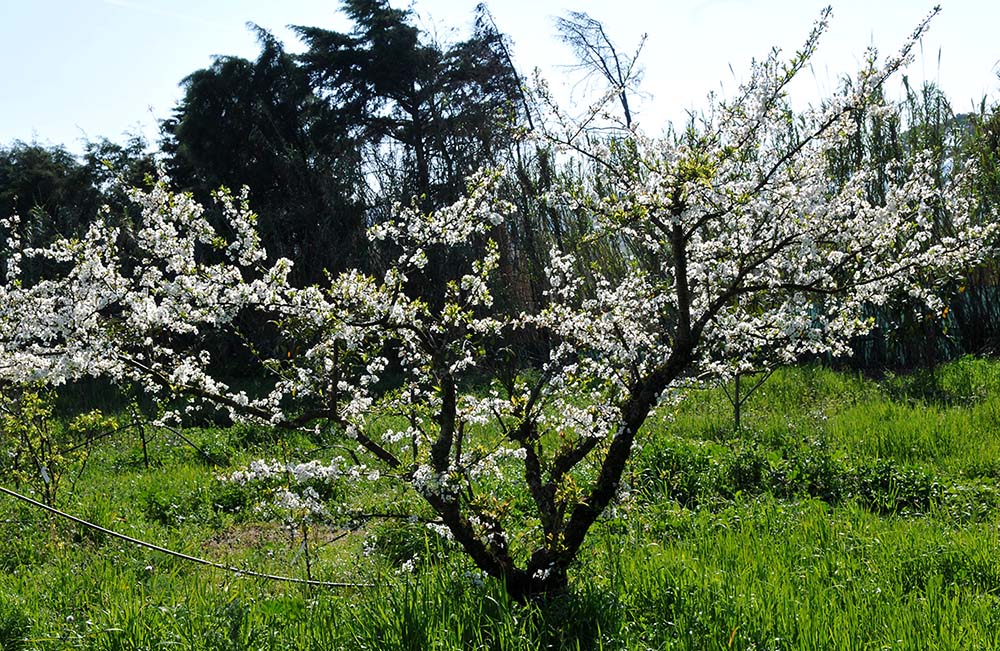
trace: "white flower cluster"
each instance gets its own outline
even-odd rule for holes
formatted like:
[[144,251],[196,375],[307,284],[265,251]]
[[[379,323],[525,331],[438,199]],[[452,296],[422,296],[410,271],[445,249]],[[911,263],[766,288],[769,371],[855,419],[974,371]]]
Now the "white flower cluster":
[[[975,169],[953,170],[943,185],[935,180],[941,162],[917,152],[907,166],[889,170],[862,168],[837,185],[827,171],[831,155],[846,148],[857,129],[856,114],[881,115],[889,107],[871,103],[879,85],[910,58],[914,40],[897,56],[880,65],[872,53],[851,91],[794,119],[785,97],[786,85],[806,65],[828,20],[825,12],[807,43],[791,61],[783,63],[777,51],[756,64],[732,101],[713,101],[682,135],[650,138],[634,128],[615,138],[584,137],[587,130],[554,128],[548,138],[559,143],[568,157],[597,162],[593,180],[550,195],[567,209],[590,212],[600,236],[624,242],[623,248],[645,251],[645,262],[613,276],[580,268],[571,255],[553,253],[548,271],[551,305],[533,322],[559,335],[576,354],[553,356],[553,365],[562,367],[563,383],[579,391],[581,373],[610,385],[636,383],[692,344],[690,375],[725,376],[766,363],[789,363],[807,354],[849,355],[851,339],[873,327],[866,310],[900,296],[917,297],[933,312],[940,311],[939,284],[971,269],[989,254],[997,218],[981,215],[964,189]],[[884,201],[871,201],[865,189],[887,177],[901,180],[884,186]],[[572,408],[558,411],[579,421]]]
[[376,481],[381,475],[379,471],[362,465],[350,465],[344,458],[338,456],[327,462],[314,460],[303,462],[283,462],[275,459],[251,461],[245,468],[219,476],[220,481],[253,488],[260,499],[257,508],[264,513],[277,512],[290,523],[297,524],[304,522],[329,522],[337,517],[346,515],[341,505],[332,508],[324,501],[317,488],[332,487],[341,482]]
[[242,485],[258,482],[268,483],[277,480],[281,481],[290,480],[297,484],[304,484],[313,482],[326,483],[331,483],[344,476],[345,460],[341,457],[337,457],[326,464],[315,460],[301,463],[281,462],[277,460],[254,460],[245,468],[220,477],[221,480]]
[[315,489],[307,486],[298,493],[286,488],[279,488],[271,497],[273,506],[293,514],[293,521],[322,521],[329,517],[329,513]]

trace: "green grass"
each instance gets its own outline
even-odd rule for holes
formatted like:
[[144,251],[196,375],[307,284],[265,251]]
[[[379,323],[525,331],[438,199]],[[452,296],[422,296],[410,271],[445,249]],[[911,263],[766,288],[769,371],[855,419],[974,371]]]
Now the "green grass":
[[[0,495],[0,650],[25,649],[629,649],[1000,649],[1000,363],[964,358],[930,372],[872,380],[815,367],[787,369],[775,374],[745,406],[742,432],[733,432],[731,408],[720,390],[696,391],[673,412],[652,419],[627,474],[628,495],[596,525],[573,572],[571,592],[544,604],[514,605],[497,582],[484,579],[463,556],[418,524],[394,520],[367,523],[364,529],[332,541],[340,532],[315,530],[311,554],[313,578],[369,584],[363,588],[319,589],[243,577],[183,561],[57,520]],[[279,525],[265,522],[244,493],[218,482],[216,476],[253,458],[303,454],[317,443],[245,428],[186,430],[196,449],[170,432],[149,432],[146,458],[134,434],[107,438],[96,447],[74,488],[60,491],[60,507],[106,527],[185,553],[259,571],[304,576],[300,539]],[[343,497],[374,511],[413,497],[376,489]],[[415,555],[419,559],[412,574],[400,566]]]

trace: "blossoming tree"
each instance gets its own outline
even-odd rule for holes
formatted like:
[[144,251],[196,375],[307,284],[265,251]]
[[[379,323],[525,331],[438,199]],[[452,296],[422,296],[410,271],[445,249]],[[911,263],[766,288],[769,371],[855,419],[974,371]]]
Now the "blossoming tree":
[[[491,290],[499,255],[488,236],[512,208],[496,196],[500,174],[486,171],[471,180],[467,197],[430,214],[402,205],[393,220],[372,229],[371,236],[394,247],[396,258],[382,278],[347,271],[322,286],[295,287],[287,281],[291,260],[267,260],[244,196],[219,193],[227,227],[215,229],[192,198],[170,193],[164,181],[131,195],[143,212],[136,228],[123,234],[98,218],[84,237],[28,250],[11,238],[0,299],[0,373],[6,381],[54,383],[96,374],[139,384],[166,404],[188,401],[163,417],[183,419],[185,410],[204,402],[228,410],[234,419],[332,432],[349,450],[347,457],[296,466],[295,476],[398,482],[415,490],[435,511],[439,528],[458,543],[477,565],[519,598],[560,590],[590,528],[619,493],[624,469],[649,414],[672,390],[695,377],[731,373],[762,353],[789,362],[806,353],[846,354],[849,339],[871,327],[863,310],[905,292],[935,305],[935,282],[977,264],[993,231],[962,191],[963,171],[944,190],[936,188],[928,163],[917,161],[877,206],[864,198],[869,171],[861,170],[845,183],[833,184],[826,173],[827,157],[851,134],[852,116],[910,53],[864,69],[853,92],[818,109],[794,116],[785,99],[787,85],[806,64],[825,25],[825,16],[800,53],[784,64],[776,53],[755,65],[733,100],[714,103],[680,138],[648,138],[632,127],[613,139],[582,138],[583,129],[556,116],[542,137],[591,166],[589,181],[546,199],[589,214],[596,233],[615,237],[639,255],[627,272],[613,275],[590,270],[585,283],[571,254],[552,251],[547,305],[536,314],[505,314],[493,309]],[[234,390],[211,372],[218,367],[200,344],[207,332],[237,329],[248,312],[272,319],[288,344],[281,355],[257,351],[269,383],[257,394]],[[472,243],[487,241],[483,254],[455,270],[436,304],[410,293],[408,281],[427,264],[429,252]],[[542,330],[552,342],[550,357],[531,372],[519,373],[507,365],[502,341],[522,329]],[[29,283],[20,278],[21,263],[28,257],[57,261],[63,273]],[[402,379],[389,389],[378,383],[390,363],[402,370]]]

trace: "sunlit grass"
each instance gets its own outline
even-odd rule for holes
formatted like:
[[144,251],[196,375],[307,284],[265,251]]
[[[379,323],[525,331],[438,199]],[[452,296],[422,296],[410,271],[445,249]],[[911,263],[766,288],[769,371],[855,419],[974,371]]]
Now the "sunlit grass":
[[[597,526],[583,548],[567,596],[528,606],[513,604],[497,582],[484,578],[463,556],[418,523],[393,520],[369,523],[355,533],[315,531],[311,570],[315,579],[357,582],[365,587],[329,590],[265,581],[196,565],[60,521],[3,497],[0,509],[0,649],[750,649],[1000,649],[1000,432],[1000,363],[965,358],[929,373],[872,380],[811,366],[778,371],[745,405],[742,431],[733,431],[731,407],[720,389],[695,392],[672,413],[653,418],[626,476],[628,494]],[[102,526],[192,555],[248,569],[303,577],[302,540],[279,524],[264,521],[217,480],[218,475],[252,458],[308,453],[318,442],[276,438],[265,432],[208,428],[184,433],[199,449],[165,432],[150,433],[145,457],[133,436],[104,440],[61,506]],[[376,510],[414,497],[383,493],[384,485],[346,497],[360,508]]]

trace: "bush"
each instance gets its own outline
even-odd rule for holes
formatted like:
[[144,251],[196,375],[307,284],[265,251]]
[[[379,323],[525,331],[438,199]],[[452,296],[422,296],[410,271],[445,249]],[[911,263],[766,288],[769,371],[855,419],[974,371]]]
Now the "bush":
[[935,476],[922,468],[914,467],[899,467],[893,460],[878,460],[873,463],[856,468],[851,477],[850,495],[855,497],[868,508],[879,514],[925,512],[938,502],[943,493],[943,488]]
[[27,643],[26,639],[32,626],[31,620],[20,604],[9,598],[0,595],[0,651],[17,651],[27,648]]

